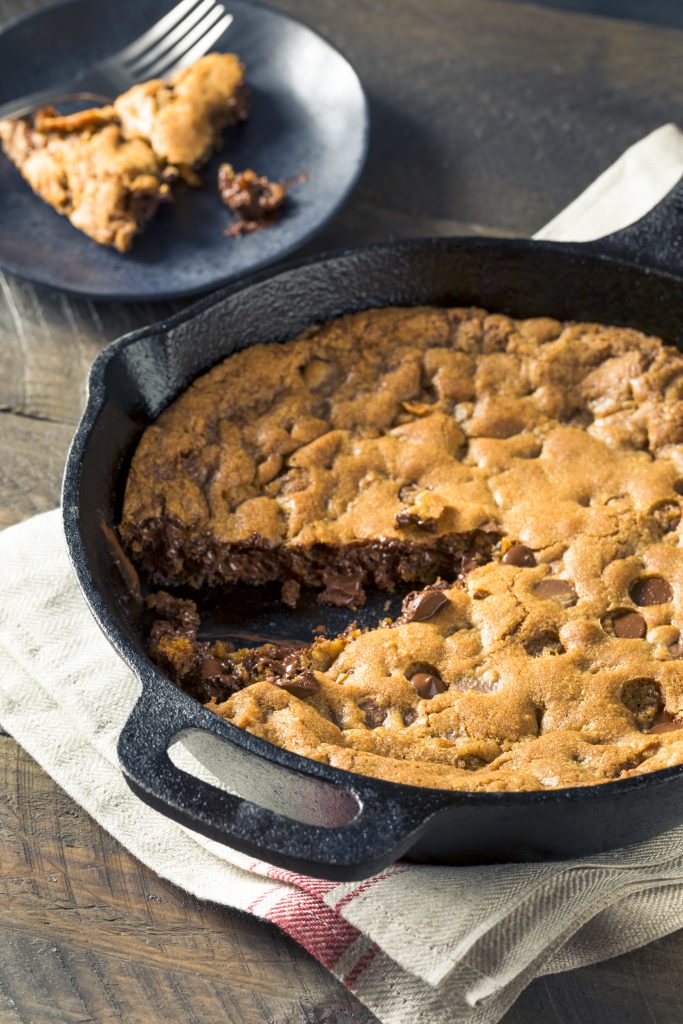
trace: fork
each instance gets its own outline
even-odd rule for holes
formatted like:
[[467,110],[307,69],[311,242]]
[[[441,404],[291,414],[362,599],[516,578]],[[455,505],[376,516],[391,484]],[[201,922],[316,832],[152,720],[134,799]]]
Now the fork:
[[164,77],[192,63],[207,52],[233,21],[233,16],[225,11],[224,5],[213,0],[182,0],[175,7],[132,43],[100,62],[82,71],[73,79],[13,100],[0,107],[0,119],[23,116],[48,103],[52,104],[66,100],[96,100],[105,102],[144,80]]

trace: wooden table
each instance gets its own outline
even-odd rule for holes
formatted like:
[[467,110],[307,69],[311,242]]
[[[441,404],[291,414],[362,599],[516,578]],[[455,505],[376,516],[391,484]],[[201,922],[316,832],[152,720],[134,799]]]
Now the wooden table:
[[[658,25],[594,17],[504,0],[373,0],[344,4],[334,0],[273,0],[274,5],[303,18],[336,42],[354,62],[369,92],[374,131],[366,173],[346,209],[307,251],[396,236],[465,233],[529,234],[552,216],[632,142],[667,120],[683,121],[683,98],[679,78],[683,33],[662,25],[683,25],[678,0],[621,5],[620,14],[644,14]],[[197,902],[145,870],[65,796],[8,736],[0,736],[0,1024],[143,1024],[164,1020],[165,1024],[368,1024],[375,1019],[306,954],[274,930],[239,914]],[[57,505],[65,452],[82,406],[85,380],[92,358],[112,338],[161,317],[181,304],[109,304],[76,300],[0,274],[0,527]],[[578,1024],[595,1020],[625,1024],[681,1024],[683,1009],[678,979],[683,931],[619,959],[533,983],[505,1018],[505,1024]],[[617,8],[611,0],[548,0],[549,6],[598,11]],[[44,0],[0,0],[0,22],[40,6]]]

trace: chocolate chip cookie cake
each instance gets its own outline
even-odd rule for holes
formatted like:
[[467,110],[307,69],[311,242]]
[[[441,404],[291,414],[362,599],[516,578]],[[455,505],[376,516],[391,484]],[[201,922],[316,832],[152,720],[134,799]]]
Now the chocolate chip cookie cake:
[[683,488],[683,356],[659,340],[629,329],[540,318],[520,321],[478,309],[390,308],[343,316],[282,345],[256,345],[233,354],[196,381],[144,433],[130,467],[119,534],[149,584],[193,590],[279,581],[284,602],[295,605],[302,587],[317,589],[319,601],[358,607],[370,588],[412,587],[399,616],[364,631],[351,624],[340,636],[321,636],[306,647],[264,645],[249,650],[200,639],[196,604],[161,590],[149,597],[151,655],[176,682],[223,718],[281,747],[337,767],[402,783],[447,789],[517,791],[594,784],[683,763],[683,554],[680,523]]
[[202,185],[196,170],[207,161],[220,141],[222,129],[247,118],[247,106],[244,68],[235,54],[210,53],[165,80],[156,79],[137,84],[108,105],[63,116],[52,108],[44,108],[31,117],[0,120],[0,146],[36,194],[95,242],[127,253],[136,235],[143,231],[162,203],[172,200],[172,185],[180,179],[192,185]]

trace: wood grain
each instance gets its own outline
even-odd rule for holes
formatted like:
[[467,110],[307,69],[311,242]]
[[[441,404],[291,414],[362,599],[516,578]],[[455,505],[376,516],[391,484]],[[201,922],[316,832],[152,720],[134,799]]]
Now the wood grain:
[[150,873],[74,804],[8,736],[0,739],[0,1021],[62,1024],[115,1021],[136,1024],[157,1021],[199,1024],[229,1020],[246,1024],[317,1024],[324,1020],[323,1010],[336,1009],[339,1023],[368,1024],[373,1020],[315,961],[271,927],[256,924],[251,918],[194,899]]
[[[373,240],[422,234],[531,233],[571,199],[632,142],[667,120],[683,121],[683,96],[679,82],[682,33],[639,24],[578,15],[507,0],[368,0],[343,5],[336,0],[273,0],[273,5],[306,20],[336,42],[357,66],[369,94],[373,129],[367,169],[346,208],[302,254]],[[0,735],[0,1024],[188,1024],[370,1024],[375,1019],[303,951],[274,930],[247,917],[193,900],[147,871],[73,804],[10,738]],[[0,527],[58,504],[64,454],[83,405],[88,370],[95,355],[111,339],[158,319],[184,304],[96,303],[76,299],[0,274]],[[683,932],[627,956],[532,984],[507,1015],[503,1024],[680,1024],[683,1014],[678,982]],[[43,5],[48,0],[0,0],[0,23]],[[595,0],[591,11],[606,10],[614,0]]]
[[81,413],[85,395],[85,383],[93,359],[108,342],[144,324],[158,320],[181,305],[168,303],[99,303],[73,298],[51,289],[39,287],[6,274],[0,274],[0,408],[46,420],[75,424]]
[[[683,28],[683,8],[678,0],[649,0],[645,3],[641,0],[536,0],[536,3],[569,11],[590,14],[596,14],[609,17],[631,19],[674,28]],[[519,2],[519,0],[508,0],[508,2]]]
[[0,414],[0,530],[31,515],[49,510],[59,504],[61,477],[65,458],[73,431],[72,424],[51,422],[7,413]]
[[383,213],[382,233],[396,214],[398,234],[406,216],[412,219],[410,234],[422,232],[422,221],[452,220],[516,234],[531,234],[567,203],[630,144],[666,121],[683,121],[683,94],[674,81],[683,41],[681,32],[612,19],[570,14],[525,3],[509,3],[498,0],[367,0],[362,4],[340,4],[333,0],[277,0],[277,6],[303,17],[333,39],[353,61],[367,89],[371,104],[372,132],[368,167],[348,208],[324,236],[332,242],[341,237],[348,217],[362,203],[370,213],[364,233],[373,234],[375,213]]

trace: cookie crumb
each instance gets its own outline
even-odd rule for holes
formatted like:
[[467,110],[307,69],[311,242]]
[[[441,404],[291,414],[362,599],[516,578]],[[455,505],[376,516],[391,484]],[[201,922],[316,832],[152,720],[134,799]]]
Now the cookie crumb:
[[276,220],[289,190],[294,184],[307,180],[307,174],[302,174],[288,181],[274,182],[250,169],[237,172],[231,164],[225,163],[218,168],[218,190],[222,201],[236,216],[236,220],[224,230],[228,237],[236,237],[250,233],[270,225]]

